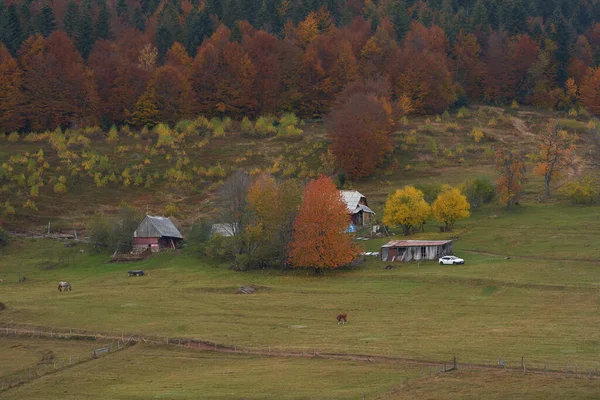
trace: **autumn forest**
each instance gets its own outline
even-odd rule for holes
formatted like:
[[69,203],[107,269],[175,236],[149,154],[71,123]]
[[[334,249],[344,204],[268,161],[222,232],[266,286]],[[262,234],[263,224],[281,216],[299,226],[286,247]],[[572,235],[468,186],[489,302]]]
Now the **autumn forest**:
[[312,0],[226,0],[222,1],[94,0],[14,1],[2,0],[0,4],[0,125],[4,133],[99,125],[108,130],[111,125],[152,126],[159,122],[171,123],[196,115],[240,118],[293,112],[302,118],[318,118],[327,114],[337,95],[352,81],[384,80],[387,86],[385,95],[392,103],[402,101],[404,113],[436,113],[472,102],[495,104],[529,104],[541,107],[567,110],[583,103],[591,112],[600,112],[600,71],[595,68],[600,58],[600,23],[600,2],[593,0],[420,0],[330,0],[322,3]]

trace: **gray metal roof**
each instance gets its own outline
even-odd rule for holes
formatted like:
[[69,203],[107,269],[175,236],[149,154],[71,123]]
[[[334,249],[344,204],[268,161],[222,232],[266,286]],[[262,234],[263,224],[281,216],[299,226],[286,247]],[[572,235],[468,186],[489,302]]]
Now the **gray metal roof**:
[[395,240],[389,242],[382,246],[383,248],[396,247],[417,247],[438,246],[442,246],[449,243],[452,243],[452,240]]
[[340,193],[342,197],[342,198],[346,204],[349,212],[351,213],[356,209],[360,202],[361,198],[367,198],[360,193],[361,192],[355,191],[341,190]]
[[341,190],[340,192],[341,196],[347,207],[348,213],[352,214],[356,214],[362,211],[365,212],[375,214],[368,206],[363,205],[359,204],[361,199],[366,197],[357,191]]
[[183,239],[182,235],[169,218],[165,217],[147,215],[138,227],[134,233],[134,237],[170,237]]

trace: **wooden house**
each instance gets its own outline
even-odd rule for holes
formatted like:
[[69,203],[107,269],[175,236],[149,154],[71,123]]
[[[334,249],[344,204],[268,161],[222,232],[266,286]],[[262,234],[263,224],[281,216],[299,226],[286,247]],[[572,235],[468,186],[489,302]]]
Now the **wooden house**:
[[133,236],[134,244],[134,252],[140,252],[150,248],[153,252],[157,252],[162,249],[169,248],[174,249],[180,247],[183,237],[181,233],[170,219],[166,217],[147,215],[135,231]]
[[436,241],[424,240],[395,240],[387,243],[381,247],[381,259],[388,262],[399,261],[407,262],[413,260],[417,261],[424,260],[436,260],[441,257],[452,254],[452,240],[440,240]]
[[347,207],[349,215],[351,216],[352,224],[358,227],[369,226],[374,219],[375,212],[372,211],[368,206],[366,197],[357,191],[340,190],[341,196]]

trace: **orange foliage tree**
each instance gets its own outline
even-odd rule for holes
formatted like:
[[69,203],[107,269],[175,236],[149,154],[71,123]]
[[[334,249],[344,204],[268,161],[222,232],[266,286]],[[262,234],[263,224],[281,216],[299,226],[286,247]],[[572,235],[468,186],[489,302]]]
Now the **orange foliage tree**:
[[551,119],[544,129],[542,133],[539,152],[537,156],[537,164],[535,170],[536,174],[544,177],[546,195],[550,197],[550,186],[551,180],[572,164],[576,137],[561,129],[557,121]]
[[592,113],[596,115],[600,115],[600,68],[592,68],[584,80],[580,88],[580,96],[581,100],[585,105]]
[[351,236],[345,233],[350,223],[350,218],[347,212],[347,208],[341,197],[340,193],[331,179],[321,175],[318,179],[310,181],[304,190],[303,197],[293,228],[292,240],[288,249],[289,261],[293,267],[314,268],[316,273],[322,269],[330,269],[339,267],[347,264],[354,260],[360,253],[360,249],[354,242]]
[[500,174],[497,184],[497,191],[500,196],[500,200],[510,209],[512,205],[518,202],[522,189],[523,185],[527,180],[525,174],[526,174],[525,157],[524,153],[517,153],[504,149],[500,149],[496,151],[495,162],[495,168]]
[[97,110],[98,102],[96,86],[92,71],[85,66],[71,39],[63,31],[55,31],[45,41],[42,36],[38,35],[29,38],[22,47],[20,59],[24,72],[24,90],[28,105],[27,113],[31,128],[35,130],[52,129],[58,126],[85,125],[91,125],[97,123]]
[[419,23],[414,23],[404,42],[403,48],[397,52],[396,58],[392,62],[390,66],[390,77],[395,95],[399,98],[405,96],[410,99],[416,113],[439,113],[447,109],[454,101],[456,97],[455,88],[449,68],[449,62],[447,54],[448,41],[442,30],[438,27],[434,26],[428,29]]
[[174,123],[181,119],[185,119],[191,115],[192,101],[192,89],[186,76],[175,66],[168,65],[158,68],[154,73],[152,79],[149,84],[148,90],[151,90],[154,95],[157,107],[159,111],[159,117],[161,122]]
[[18,129],[22,126],[24,119],[22,113],[23,102],[24,100],[21,91],[23,80],[22,72],[18,65],[16,60],[12,57],[5,45],[0,44],[0,133],[7,133]]
[[331,148],[336,157],[338,167],[353,176],[362,177],[371,175],[384,156],[394,150],[391,135],[394,124],[394,118],[389,98],[389,87],[383,80],[375,83],[355,83],[348,86],[340,95],[327,120],[328,133],[332,142]]

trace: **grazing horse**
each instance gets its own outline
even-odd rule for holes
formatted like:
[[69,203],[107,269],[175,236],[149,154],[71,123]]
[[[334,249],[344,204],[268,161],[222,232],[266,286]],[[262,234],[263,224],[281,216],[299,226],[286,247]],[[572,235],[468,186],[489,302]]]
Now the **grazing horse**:
[[347,322],[347,314],[345,313],[340,313],[342,314],[338,314],[336,318],[339,326],[340,323],[346,324]]
[[72,289],[72,288],[69,282],[64,281],[60,281],[58,285],[58,291],[71,291]]

